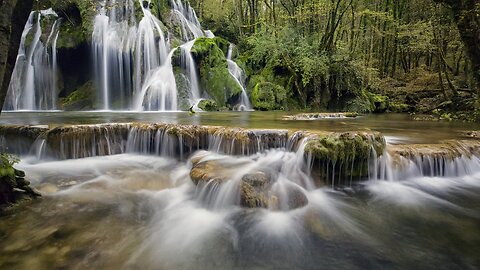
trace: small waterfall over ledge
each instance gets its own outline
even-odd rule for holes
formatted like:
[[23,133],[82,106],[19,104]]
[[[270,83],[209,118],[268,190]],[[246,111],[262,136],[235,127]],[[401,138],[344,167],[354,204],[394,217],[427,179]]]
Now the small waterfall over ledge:
[[[14,110],[55,110],[57,105],[57,51],[56,47],[59,34],[60,20],[57,15],[51,8],[47,10],[35,11],[31,12],[22,34],[17,58],[3,109],[7,111]],[[42,23],[49,30],[42,29]]]
[[227,56],[227,60],[229,72],[238,84],[241,87],[242,91],[239,102],[236,107],[236,110],[241,111],[247,111],[252,110],[248,96],[245,89],[245,76],[244,71],[240,68],[236,62],[232,60],[232,57],[234,46],[233,44],[230,44],[228,50]]
[[350,186],[359,181],[370,180],[395,180],[407,177],[436,176],[441,177],[448,176],[452,177],[466,175],[480,171],[480,161],[478,157],[480,150],[479,140],[449,141],[435,145],[386,145],[385,140],[378,132],[315,133],[300,131],[294,132],[283,130],[253,130],[238,128],[168,124],[102,124],[96,125],[62,126],[53,128],[41,127],[33,127],[5,126],[0,128],[0,136],[2,145],[5,150],[22,155],[35,155],[38,160],[49,159],[71,159],[127,153],[135,153],[145,155],[156,155],[183,160],[190,158],[196,151],[203,150],[224,155],[252,157],[275,151],[296,153],[298,165],[295,170],[315,179],[316,185],[327,185],[332,187]]

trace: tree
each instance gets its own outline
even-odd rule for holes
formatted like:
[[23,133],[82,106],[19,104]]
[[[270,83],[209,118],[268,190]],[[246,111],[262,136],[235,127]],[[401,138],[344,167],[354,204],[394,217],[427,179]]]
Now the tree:
[[451,9],[461,37],[471,61],[471,66],[476,83],[477,93],[480,94],[480,0],[434,0],[434,1],[448,5]]

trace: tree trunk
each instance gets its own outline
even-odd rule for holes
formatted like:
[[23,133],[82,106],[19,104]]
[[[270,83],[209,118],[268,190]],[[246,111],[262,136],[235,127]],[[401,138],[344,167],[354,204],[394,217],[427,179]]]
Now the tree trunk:
[[477,93],[480,94],[480,18],[477,16],[480,12],[480,0],[434,0],[437,2],[446,4],[450,6],[462,40],[465,46],[471,61],[471,70],[473,71],[473,75],[476,82]]

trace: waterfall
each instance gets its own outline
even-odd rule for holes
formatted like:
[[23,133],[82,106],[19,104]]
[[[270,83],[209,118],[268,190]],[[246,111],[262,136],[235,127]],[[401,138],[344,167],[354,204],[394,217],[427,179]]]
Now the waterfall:
[[245,78],[244,71],[239,67],[237,63],[232,60],[233,44],[230,44],[228,49],[227,58],[228,68],[229,72],[231,75],[242,89],[242,93],[240,97],[239,104],[235,107],[240,111],[244,111],[251,110],[251,107],[249,99],[245,89],[245,84],[244,86]]
[[135,49],[135,41],[137,38],[137,33],[135,15],[135,9],[133,0],[106,0],[102,3],[97,15],[94,20],[94,26],[92,36],[92,46],[98,94],[99,104],[99,109],[110,110],[114,97],[118,97],[123,105],[127,102],[123,99],[130,97],[133,93],[133,84],[132,63],[133,53]]
[[[175,49],[170,50],[169,41],[162,29],[162,24],[150,11],[151,1],[139,1],[143,16],[137,25],[133,0],[106,0],[102,4],[95,19],[92,39],[100,102],[100,109],[110,110],[112,104],[120,102],[120,108],[141,111],[164,110],[177,110],[177,90],[171,61]],[[197,68],[190,52],[196,38],[204,35],[197,17],[194,11],[189,5],[178,0],[171,2],[172,10],[182,30],[182,38],[188,42],[180,46],[183,62],[186,69],[190,83],[190,103],[193,104],[201,98],[198,83]]]
[[[154,3],[150,0],[105,0],[99,1],[96,15],[93,22],[91,49],[93,59],[94,79],[97,90],[95,108],[99,110],[115,110],[160,111],[177,110],[178,96],[173,70],[172,59],[175,48],[170,48],[171,34],[166,32],[163,23],[152,13],[151,9]],[[32,12],[23,32],[15,69],[12,78],[4,108],[6,110],[51,110],[56,109],[58,87],[57,78],[58,69],[56,48],[59,35],[60,21],[50,24],[42,23],[52,17],[58,16],[50,9],[37,12]],[[171,0],[171,22],[180,29],[180,40],[185,43],[180,44],[181,65],[189,82],[189,103],[194,106],[201,98],[201,92],[199,88],[197,67],[191,53],[196,38],[205,36],[214,37],[211,31],[203,31],[195,12],[189,4],[180,0]],[[43,30],[41,24],[51,28],[49,32]]]
[[205,35],[201,28],[199,21],[195,12],[191,6],[187,4],[184,5],[181,0],[171,0],[171,6],[173,7],[173,11],[175,15],[180,22],[181,23],[182,35],[184,41],[188,41]]
[[191,53],[191,48],[193,47],[195,40],[193,40],[186,43],[181,46],[181,52],[182,56],[181,58],[182,62],[182,66],[184,66],[186,70],[190,85],[190,91],[189,96],[191,105],[196,104],[201,98],[200,94],[198,78],[197,73],[197,67],[194,61],[193,57]]
[[[55,110],[57,106],[57,58],[56,45],[59,34],[59,30],[60,22],[57,15],[51,8],[47,10],[35,11],[31,12],[22,34],[18,53],[10,84],[8,90],[3,110]],[[42,31],[42,23],[48,26],[51,19],[55,19],[49,30],[47,40],[43,43],[42,38],[44,34]]]
[[169,54],[165,63],[156,69],[149,72],[140,92],[136,93],[134,101],[134,109],[138,111],[158,111],[177,110],[177,91],[175,79],[172,66],[171,59],[175,51],[174,48]]

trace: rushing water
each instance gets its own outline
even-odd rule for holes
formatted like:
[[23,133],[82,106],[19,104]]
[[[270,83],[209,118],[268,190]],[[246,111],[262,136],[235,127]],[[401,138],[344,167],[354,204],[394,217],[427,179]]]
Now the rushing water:
[[[291,135],[290,139],[238,155],[228,155],[235,143],[220,136],[210,138],[205,149],[180,158],[168,149],[176,144],[160,133],[136,132],[134,128],[129,134],[125,154],[54,161],[46,156],[24,155],[18,168],[26,171],[28,181],[45,196],[3,216],[0,221],[0,269],[50,269],[54,268],[83,269],[387,269],[477,269],[480,265],[479,253],[480,249],[480,160],[474,156],[463,156],[453,161],[436,165],[435,159],[410,160],[394,167],[398,161],[386,154],[370,162],[370,180],[332,188],[320,185],[312,175],[303,151],[303,140]],[[476,127],[465,124],[423,122],[433,136],[427,137],[426,133],[414,134],[418,124],[401,115],[375,116],[353,119],[306,121],[282,120],[283,113],[238,113],[187,115],[183,113],[158,114],[70,113],[6,113],[1,118],[3,123],[65,124],[79,122],[142,121],[213,124],[220,125],[236,117],[244,120],[230,124],[266,128],[268,124],[291,129],[308,128],[337,130],[380,129],[397,138],[394,142],[435,140],[459,138],[462,131]],[[269,176],[269,208],[242,208],[240,190],[244,176],[260,172]],[[190,175],[193,166],[205,161],[213,179],[222,179],[195,185]],[[298,208],[298,200],[302,200],[306,205]],[[433,163],[425,168],[422,162]]]
[[0,220],[0,237],[3,243],[0,249],[0,268],[35,269],[67,268],[136,269],[387,269],[410,268],[439,269],[474,269],[479,266],[480,220],[479,205],[480,177],[479,170],[467,176],[443,178],[417,176],[393,181],[372,181],[342,190],[316,188],[297,182],[300,178],[310,180],[287,166],[295,166],[295,156],[282,150],[274,150],[241,159],[206,152],[207,157],[214,159],[221,158],[226,170],[233,167],[232,182],[246,172],[260,168],[269,168],[274,171],[279,185],[299,184],[310,202],[305,207],[289,211],[242,208],[221,195],[234,194],[228,186],[206,195],[203,189],[190,181],[188,174],[191,165],[164,157],[127,154],[107,157],[45,162],[27,158],[18,166],[26,172],[33,184],[45,194],[43,198]]

